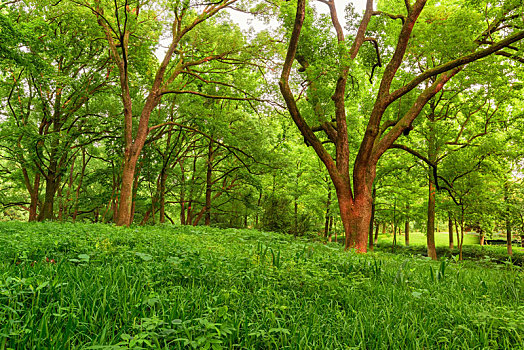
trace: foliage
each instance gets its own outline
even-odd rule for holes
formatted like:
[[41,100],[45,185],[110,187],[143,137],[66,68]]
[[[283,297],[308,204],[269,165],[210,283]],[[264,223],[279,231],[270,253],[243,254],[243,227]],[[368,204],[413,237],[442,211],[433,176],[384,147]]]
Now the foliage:
[[458,263],[448,260],[433,262],[418,258],[379,253],[366,256],[344,251],[334,243],[325,245],[278,234],[247,230],[163,226],[120,228],[104,225],[33,223],[27,224],[13,222],[0,224],[0,334],[1,348],[89,348],[93,349],[144,348],[281,348],[396,348],[413,349],[454,348],[518,348],[524,346],[523,312],[524,282],[521,269],[511,265],[496,267],[490,262],[481,267],[471,263]]

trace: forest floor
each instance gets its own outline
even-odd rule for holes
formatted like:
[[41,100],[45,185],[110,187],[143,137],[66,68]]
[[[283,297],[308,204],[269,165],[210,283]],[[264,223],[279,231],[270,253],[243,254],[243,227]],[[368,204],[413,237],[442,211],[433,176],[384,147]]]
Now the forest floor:
[[340,245],[333,243],[324,244],[287,235],[246,230],[167,226],[122,228],[106,225],[0,222],[0,350],[29,348],[44,349],[122,349],[126,348],[201,349],[524,349],[524,277],[522,268],[511,264],[497,264],[490,260],[457,262],[451,258],[433,262],[419,255],[410,256],[379,251],[364,255],[344,251]]

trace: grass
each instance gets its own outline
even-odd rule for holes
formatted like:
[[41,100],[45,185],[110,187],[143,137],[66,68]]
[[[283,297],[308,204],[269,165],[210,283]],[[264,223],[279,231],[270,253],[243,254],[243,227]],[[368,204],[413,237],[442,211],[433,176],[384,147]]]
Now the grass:
[[121,228],[101,225],[18,223],[0,223],[0,349],[122,349],[126,348],[195,349],[465,349],[473,348],[524,349],[524,282],[522,269],[518,265],[441,261],[433,262],[426,259],[379,252],[365,256],[343,251],[339,245],[314,243],[284,235],[247,230],[163,226],[157,227]]
[[[421,245],[426,246],[426,235],[419,231],[412,231],[409,236],[410,240],[410,245]],[[448,232],[439,231],[441,232],[435,232],[435,245],[438,247],[449,247],[449,237]],[[466,233],[464,236],[464,245],[479,245],[479,237],[474,234]],[[378,243],[386,244],[388,243],[392,244],[393,238],[393,233],[385,235],[379,235],[379,239]],[[402,233],[402,235],[397,235],[397,244],[403,246],[405,245],[405,237]],[[457,246],[456,233],[454,236],[454,245]]]
[[[507,253],[507,247],[504,245],[488,245],[480,246],[478,236],[472,233],[466,233],[464,236],[464,242],[463,251],[464,259],[482,261],[491,261],[501,263],[506,263],[510,262],[520,266],[524,266],[524,248],[519,246],[513,245],[513,256],[510,258]],[[393,249],[392,243],[393,239],[393,234],[380,235],[376,246],[377,250],[386,251],[392,251],[399,254],[410,255],[419,255],[423,256],[427,255],[426,240],[426,234],[417,231],[410,233],[410,247],[405,247],[405,236],[397,236],[397,246]],[[457,258],[458,253],[458,249],[456,241],[454,243],[454,251],[449,251],[449,238],[447,232],[435,232],[435,238],[437,257]]]

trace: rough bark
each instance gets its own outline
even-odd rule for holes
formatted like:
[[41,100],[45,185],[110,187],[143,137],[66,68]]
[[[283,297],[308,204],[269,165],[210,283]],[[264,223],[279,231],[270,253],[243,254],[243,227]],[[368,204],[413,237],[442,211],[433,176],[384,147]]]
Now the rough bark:
[[124,163],[122,172],[122,176],[119,199],[119,203],[115,222],[117,226],[127,226],[131,224],[132,213],[133,193],[133,186],[134,182],[137,159],[136,157],[125,156]]
[[60,183],[60,179],[51,172],[51,173],[46,176],[45,181],[45,189],[44,202],[42,206],[41,210],[38,216],[38,221],[52,220],[54,217],[54,206],[55,196],[58,189]]

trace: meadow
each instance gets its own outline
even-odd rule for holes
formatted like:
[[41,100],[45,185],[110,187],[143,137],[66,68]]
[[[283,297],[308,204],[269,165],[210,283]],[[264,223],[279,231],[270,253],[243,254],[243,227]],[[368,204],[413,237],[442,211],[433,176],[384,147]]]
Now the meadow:
[[0,222],[0,349],[320,349],[524,349],[524,275],[521,267],[510,263],[496,263],[487,255],[485,259],[461,262],[446,258],[434,262],[416,254],[392,254],[381,250],[365,255],[346,252],[336,243],[323,243],[281,234],[256,231],[182,226],[161,226],[124,228],[104,225]]

